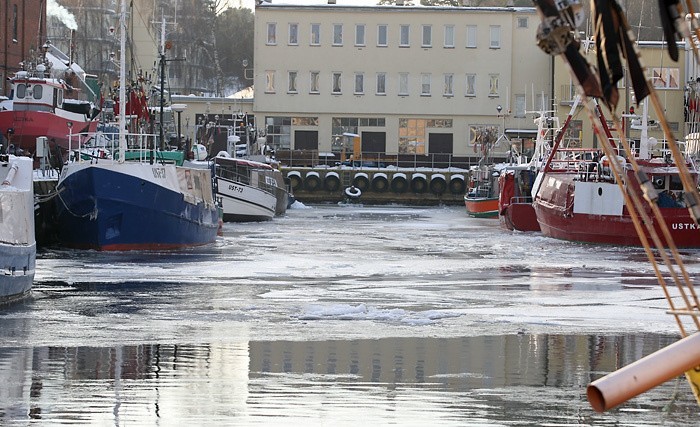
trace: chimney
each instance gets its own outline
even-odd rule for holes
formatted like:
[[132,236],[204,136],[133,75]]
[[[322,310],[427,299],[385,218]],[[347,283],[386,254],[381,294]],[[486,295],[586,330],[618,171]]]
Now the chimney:
[[396,5],[399,6],[403,6],[404,4],[404,0],[396,0]]
[[330,5],[332,4],[336,4],[336,0],[328,0],[328,4]]

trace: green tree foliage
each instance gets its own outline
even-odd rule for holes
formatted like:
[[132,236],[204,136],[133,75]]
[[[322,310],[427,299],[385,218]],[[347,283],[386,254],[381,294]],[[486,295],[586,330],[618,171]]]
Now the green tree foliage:
[[246,8],[228,8],[217,16],[215,32],[217,49],[225,86],[242,88],[251,85],[252,81],[245,81],[243,59],[248,61],[248,68],[253,69],[254,35],[254,16],[251,10]]

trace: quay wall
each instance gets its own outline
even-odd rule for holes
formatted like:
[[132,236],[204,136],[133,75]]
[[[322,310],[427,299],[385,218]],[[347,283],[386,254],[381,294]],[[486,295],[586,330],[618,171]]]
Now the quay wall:
[[393,168],[303,167],[281,167],[282,172],[295,198],[303,203],[318,203],[352,201],[369,204],[444,205],[462,205],[469,181],[469,171],[465,169]]

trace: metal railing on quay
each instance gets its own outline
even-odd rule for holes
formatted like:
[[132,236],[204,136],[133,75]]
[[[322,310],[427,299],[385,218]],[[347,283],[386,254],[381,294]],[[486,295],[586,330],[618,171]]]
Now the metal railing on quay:
[[[329,168],[343,166],[356,168],[369,169],[375,168],[380,169],[390,167],[400,169],[419,169],[423,168],[434,169],[462,169],[467,170],[471,167],[478,164],[480,156],[457,156],[450,154],[395,154],[364,152],[358,156],[344,156],[340,153],[330,152],[320,152],[316,150],[285,150],[277,149],[275,153],[275,160],[285,167],[307,167],[311,168],[324,167]],[[492,158],[494,163],[505,162],[507,158],[496,156]]]

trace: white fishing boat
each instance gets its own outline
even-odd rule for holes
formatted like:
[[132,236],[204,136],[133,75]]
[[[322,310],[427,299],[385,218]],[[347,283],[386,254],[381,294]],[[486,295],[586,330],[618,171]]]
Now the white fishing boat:
[[34,208],[32,159],[27,157],[19,157],[3,154],[0,158],[0,266],[2,270],[0,277],[0,304],[16,301],[30,294],[35,272],[36,246],[34,224]]
[[223,151],[213,159],[214,167],[214,188],[217,198],[221,198],[223,210],[223,220],[240,222],[247,221],[263,221],[272,219],[276,215],[282,215],[286,210],[289,198],[281,171],[268,164],[240,158],[233,158]]

